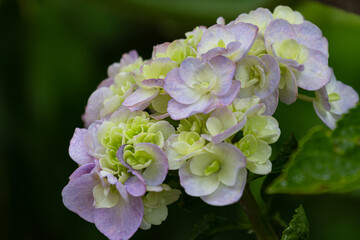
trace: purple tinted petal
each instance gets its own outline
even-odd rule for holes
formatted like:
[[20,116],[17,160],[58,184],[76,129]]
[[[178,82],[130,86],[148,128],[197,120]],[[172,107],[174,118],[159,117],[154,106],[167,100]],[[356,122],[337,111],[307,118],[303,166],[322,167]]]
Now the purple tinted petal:
[[272,47],[273,43],[276,42],[281,42],[287,39],[296,39],[296,34],[291,24],[285,20],[281,19],[276,19],[272,21],[271,21],[267,27],[265,31],[265,37],[264,35],[265,41],[265,45],[268,52],[273,52]]
[[309,48],[315,49],[321,51],[324,55],[328,56],[328,43],[327,39],[323,36],[321,30],[314,24],[308,21],[305,21],[301,24],[296,24],[292,25],[294,30],[295,30],[297,37],[296,41],[297,40],[300,44],[304,45]]
[[212,26],[206,30],[203,34],[200,42],[198,43],[197,48],[198,53],[200,54],[203,59],[210,59],[216,55],[210,56],[212,55],[208,55],[208,52],[212,51],[212,49],[217,49],[215,50],[220,52],[219,53],[222,51],[226,51],[226,49],[224,48],[217,47],[213,48],[212,46],[216,46],[218,43],[222,38],[235,40],[234,32],[233,34],[230,30],[230,29],[223,25],[218,24]]
[[223,206],[232,204],[237,202],[241,198],[244,188],[246,184],[247,171],[245,168],[241,168],[243,169],[240,169],[238,174],[238,178],[235,185],[230,187],[225,185],[221,183],[220,184],[216,191],[209,195],[203,196],[201,198],[203,201],[211,205],[216,206]]
[[279,92],[280,100],[284,103],[288,105],[289,105],[295,102],[297,98],[298,90],[298,89],[295,76],[293,72],[289,67],[284,67],[281,73],[282,82],[283,81],[285,81],[286,82],[283,88],[281,90],[279,87]]
[[169,117],[169,113],[153,113],[155,114],[151,114],[150,117],[156,120],[162,120],[168,117]]
[[110,208],[101,208],[95,209],[94,214],[95,224],[99,231],[103,233],[107,237],[112,240],[123,240],[128,239],[136,232],[140,225],[143,217],[143,213],[144,209],[143,204],[141,197],[133,197],[129,195],[127,199],[120,197],[119,201],[114,207]]
[[320,105],[321,105],[323,109],[324,107],[324,110],[329,111],[330,111],[330,107],[331,108],[328,96],[328,93],[326,89],[326,86],[325,86],[316,91],[317,94],[316,94],[319,100]]
[[309,54],[307,59],[304,63],[304,72],[295,72],[295,74],[298,86],[306,90],[310,90],[311,91],[319,89],[324,86],[330,81],[332,72],[328,65],[328,57],[321,52],[317,50],[309,49]]
[[332,102],[331,105],[331,112],[335,114],[342,114],[348,112],[349,109],[355,107],[359,100],[359,97],[356,91],[351,87],[342,83],[343,82],[337,81],[335,83],[335,93],[339,94],[340,96],[340,100]]
[[125,166],[127,168],[132,170],[131,166],[128,165],[123,158],[124,149],[126,145],[122,145],[117,151],[116,156],[121,164]]
[[181,77],[180,78],[180,73],[179,68],[176,68],[169,72],[166,77],[165,80],[164,88],[167,93],[173,98],[180,103],[187,104],[191,104],[197,102],[200,98],[201,97],[195,89],[191,88],[187,85],[185,83]]
[[223,96],[223,95],[228,93],[232,84],[232,81],[235,73],[236,65],[232,61],[225,57],[221,56],[218,56],[211,59],[210,63],[213,67],[215,71],[218,76],[218,84],[212,89],[212,93],[213,93],[217,96]]
[[204,113],[208,113],[212,111],[217,108],[225,107],[229,105],[233,102],[237,95],[240,89],[240,81],[237,81],[233,80],[232,83],[231,87],[228,93],[227,93],[223,96],[214,98],[214,99],[211,103],[211,104],[206,110]]
[[118,72],[119,72],[121,67],[120,63],[115,63],[111,64],[108,68],[107,73],[108,73],[108,77],[111,78],[115,77]]
[[146,169],[143,173],[142,175],[147,185],[153,186],[161,184],[165,179],[168,172],[168,161],[166,156],[164,152],[156,145],[152,143],[137,143],[139,144],[135,145],[135,150],[140,149],[144,150],[152,156],[152,162]]
[[212,68],[207,61],[203,61],[197,58],[186,58],[181,64],[179,68],[179,75],[181,79],[187,86],[191,87],[196,80],[199,72],[212,72],[213,70]]
[[115,77],[116,75],[121,69],[122,68],[134,63],[138,59],[138,55],[136,51],[134,50],[133,50],[128,53],[124,54],[123,53],[121,60],[120,58],[120,63],[115,63],[109,66],[108,69],[108,74],[109,78]]
[[163,87],[164,85],[164,80],[162,79],[147,79],[145,80],[144,80],[140,83],[143,85],[147,87]]
[[99,179],[97,179],[94,175],[90,174],[85,174],[80,177],[73,180],[68,183],[64,188],[62,192],[63,202],[66,207],[70,210],[76,213],[81,217],[86,220],[90,222],[94,222],[94,208],[93,203],[94,205],[93,189],[96,185],[100,183]]
[[102,87],[110,87],[114,82],[114,78],[112,77],[110,78],[108,78],[104,80],[98,85],[97,89],[101,88]]
[[[140,174],[138,176],[131,176],[130,179],[129,177],[125,183],[125,187],[128,193],[133,196],[135,197],[139,197],[143,196],[146,192],[146,185]],[[140,178],[139,176],[140,175]]]
[[150,101],[142,103],[143,104],[136,105],[132,107],[128,107],[126,108],[132,112],[137,111],[142,111],[148,107],[150,105],[151,101],[150,99]]
[[340,119],[341,115],[333,114],[330,112],[325,110],[319,101],[313,101],[313,103],[314,109],[319,118],[331,129],[335,129],[336,127],[336,121]]
[[262,99],[262,103],[264,103],[266,107],[266,109],[264,113],[264,115],[270,115],[270,116],[274,114],[277,108],[279,99],[279,93],[278,89],[275,89],[275,90],[271,95],[264,99]]
[[216,47],[214,48],[213,48],[205,53],[201,55],[201,58],[204,60],[210,60],[215,57],[221,55],[225,54],[227,51],[227,49],[220,47]]
[[211,143],[217,144],[223,141],[229,137],[233,135],[242,129],[246,122],[246,116],[242,121],[233,126],[229,128],[223,132],[219,134],[214,136],[210,136],[210,139],[209,136],[210,135],[202,134],[202,137],[209,141],[213,142]]
[[212,174],[208,176],[197,176],[191,173],[190,166],[190,161],[186,162],[180,167],[179,172],[180,182],[182,187],[184,187],[186,193],[192,196],[201,196],[208,195],[212,193],[216,190],[219,185],[219,181],[217,175],[218,174]]
[[124,100],[123,105],[123,106],[130,107],[136,107],[144,104],[149,102],[154,98],[156,97],[159,91],[159,89],[147,89],[139,88]]
[[137,52],[136,50],[132,50],[128,53],[123,54],[120,60],[120,62],[121,68],[129,65],[134,63],[138,58],[139,57]]
[[86,128],[87,127],[92,123],[100,119],[100,111],[101,111],[103,107],[103,103],[105,99],[112,96],[112,92],[109,88],[103,87],[102,88],[98,88],[95,92],[93,92],[89,98],[85,111],[84,116],[83,114],[82,118],[84,122]]
[[241,22],[231,26],[231,31],[233,31],[235,35],[236,41],[241,43],[241,49],[237,51],[240,53],[237,58],[232,60],[236,61],[240,59],[248,53],[248,52],[251,48],[257,36],[258,31],[258,27],[252,24],[248,23]]
[[72,159],[77,163],[80,165],[82,165],[93,162],[93,157],[88,154],[86,150],[86,145],[84,141],[88,131],[89,130],[85,129],[76,128],[76,129],[72,138],[70,142],[69,150],[69,154]]
[[280,63],[281,63],[290,67],[300,72],[304,71],[304,67],[305,68],[303,64],[299,64],[296,60],[283,58],[276,55],[275,51],[273,51],[274,55],[279,62]]
[[95,167],[95,163],[88,163],[79,167],[70,175],[69,180],[71,181],[76,179],[80,177],[85,174],[89,174]]
[[[206,110],[211,106],[211,105],[213,101],[213,97],[211,95],[207,94],[208,95],[203,95],[199,100],[199,101],[193,104],[186,105],[175,101],[176,100],[172,99],[169,101],[167,110],[170,116],[173,120],[178,120],[186,118],[194,114],[198,113],[202,113],[206,111],[211,112]],[[215,106],[214,109],[216,108]]]
[[255,93],[258,97],[262,98],[266,98],[272,94],[277,88],[279,84],[280,78],[280,70],[279,65],[275,58],[270,55],[262,55],[261,60],[265,63],[266,67],[266,72],[265,70],[266,78],[266,86],[263,88],[255,88]]
[[158,53],[162,53],[165,54],[170,43],[171,42],[167,42],[160,44],[153,47],[153,49],[152,58],[156,58],[156,56]]

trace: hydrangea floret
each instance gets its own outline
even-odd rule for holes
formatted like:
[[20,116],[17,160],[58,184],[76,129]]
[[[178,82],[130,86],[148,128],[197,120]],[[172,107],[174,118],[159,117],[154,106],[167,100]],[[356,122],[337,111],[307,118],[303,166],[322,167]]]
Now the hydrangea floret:
[[[311,101],[319,118],[331,128],[335,128],[337,120],[359,101],[358,94],[350,87],[337,80],[328,64],[328,42],[318,27],[308,21],[299,13],[286,6],[277,6],[273,13],[267,9],[259,8],[249,13],[240,14],[235,20],[228,23],[221,17],[210,27],[199,26],[186,33],[184,38],[156,45],[150,59],[144,60],[134,50],[123,55],[119,63],[112,64],[108,69],[108,76],[90,96],[83,116],[84,128],[77,128],[70,142],[69,155],[79,166],[71,175],[68,183],[62,191],[63,202],[66,207],[97,227],[109,239],[129,239],[139,228],[146,230],[165,221],[172,208],[167,206],[178,200],[181,194],[198,197],[208,205],[223,206],[235,203],[241,199],[249,174],[266,175],[272,171],[271,147],[280,137],[279,123],[273,116],[280,101],[289,105],[299,99]],[[298,87],[308,91],[313,97],[298,94]]]

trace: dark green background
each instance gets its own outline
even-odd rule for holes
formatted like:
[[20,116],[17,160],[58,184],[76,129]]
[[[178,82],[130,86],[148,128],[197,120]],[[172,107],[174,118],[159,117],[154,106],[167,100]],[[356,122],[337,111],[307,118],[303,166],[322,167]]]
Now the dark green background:
[[[199,25],[211,26],[219,15],[230,21],[239,14],[263,6],[272,9],[279,3],[290,5],[322,29],[329,42],[330,59],[329,64],[333,67],[338,79],[352,86],[360,93],[360,17],[316,2],[295,1],[225,0],[221,1],[137,0],[130,1],[102,0],[74,1],[68,0],[22,0],[0,1],[0,147],[0,215],[3,220],[0,226],[0,239],[105,239],[92,224],[88,223],[64,207],[61,200],[61,190],[67,183],[69,174],[77,167],[68,155],[68,145],[75,127],[82,127],[81,117],[88,98],[102,79],[106,78],[107,65],[119,60],[124,52],[135,49],[145,58],[150,58],[153,45],[183,37],[184,33]],[[342,195],[296,196],[280,196],[275,199],[275,204],[285,221],[289,221],[295,208],[302,202],[309,218],[311,239],[357,239],[360,235],[360,191]],[[193,224],[199,220],[203,214],[212,212],[233,218],[244,218],[242,211],[237,205],[222,208],[206,207],[190,213],[182,211],[176,204],[170,208],[168,220],[159,227],[155,226],[148,231],[138,231],[133,239],[190,239]],[[299,101],[291,106],[280,105],[275,115],[280,124],[282,135],[274,150],[293,132],[299,139],[314,125],[322,124],[315,114],[310,103]],[[219,239],[247,239],[246,234],[234,231],[219,237]],[[256,182],[253,187],[256,193],[257,186]]]

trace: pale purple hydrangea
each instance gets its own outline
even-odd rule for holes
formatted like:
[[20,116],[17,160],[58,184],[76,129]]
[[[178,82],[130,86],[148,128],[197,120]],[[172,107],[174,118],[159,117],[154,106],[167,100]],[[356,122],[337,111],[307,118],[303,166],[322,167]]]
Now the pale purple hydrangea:
[[[64,205],[70,210],[76,213],[81,217],[90,222],[94,223],[100,232],[101,232],[110,239],[129,239],[137,230],[140,226],[143,216],[143,203],[141,197],[135,197],[128,193],[125,186],[110,175],[107,176],[101,173],[98,164],[93,163],[89,163],[79,167],[70,177],[68,185],[62,190],[63,201]],[[100,199],[94,199],[94,189],[97,189],[105,195],[97,197]],[[107,207],[97,207],[97,205],[103,205]]]
[[313,91],[321,88],[329,82],[331,75],[331,71],[328,65],[328,42],[322,35],[320,29],[313,24],[307,21],[300,24],[291,24],[287,21],[282,19],[275,19],[267,27],[265,33],[265,44],[267,51],[276,57],[280,64],[286,66],[288,70],[293,73],[291,85],[296,85],[295,84],[304,89]]
[[[359,101],[359,96],[352,88],[336,80],[328,64],[328,42],[318,27],[304,19],[301,14],[285,6],[277,6],[272,14],[268,9],[259,8],[247,14],[241,14],[227,25],[222,17],[218,18],[215,25],[208,28],[201,26],[185,34],[186,38],[160,44],[154,47],[151,59],[143,61],[134,50],[123,55],[119,63],[112,64],[108,69],[108,78],[101,82],[89,99],[83,117],[86,128],[77,128],[70,142],[69,155],[79,166],[71,175],[62,193],[64,205],[84,219],[94,224],[109,239],[128,239],[140,228],[147,231],[153,225],[160,225],[168,215],[167,205],[177,200],[181,192],[166,184],[169,169],[179,172],[180,184],[188,195],[201,198],[205,203],[215,206],[223,206],[235,203],[241,198],[247,179],[247,170],[255,174],[265,175],[271,172],[271,144],[278,140],[281,132],[277,120],[272,116],[277,108],[279,100],[289,105],[298,99],[298,87],[315,92],[313,105],[317,114],[325,124],[334,129],[338,119]],[[305,101],[312,98],[301,96]]]
[[187,194],[199,197],[208,204],[216,206],[222,206],[231,204],[236,202],[241,198],[244,187],[245,187],[247,174],[245,157],[239,149],[228,143],[220,143],[208,147],[209,150],[195,156],[181,166],[179,170],[180,183],[184,188]]
[[173,70],[166,76],[165,80],[164,89],[173,99],[169,101],[168,108],[168,112],[171,118],[176,120],[186,118],[196,113],[208,113],[219,107],[224,107],[230,104],[235,98],[240,88],[240,82],[233,80],[235,69],[235,64],[227,58],[222,56],[217,56],[208,61],[195,58],[188,58],[184,60],[180,67]]
[[[110,86],[114,85],[116,76],[121,73],[127,74],[138,67],[142,63],[142,59],[134,49],[128,53],[123,55],[119,63],[115,63],[108,67],[108,78],[102,81],[97,88],[91,95],[89,99],[86,107],[85,112],[82,117],[85,127],[87,127],[92,123],[105,117],[107,112],[104,113],[103,111],[107,104],[105,101],[115,95]],[[132,88],[127,88],[124,93],[124,97],[125,97],[131,94],[133,90]]]
[[214,57],[220,55],[227,57],[232,60],[236,61],[240,59],[247,54],[255,40],[257,35],[258,29],[255,25],[246,23],[238,23],[236,24],[231,24],[227,25],[221,24],[217,24],[207,29],[203,34],[200,42],[198,43],[197,48],[198,55],[203,59],[209,60]]

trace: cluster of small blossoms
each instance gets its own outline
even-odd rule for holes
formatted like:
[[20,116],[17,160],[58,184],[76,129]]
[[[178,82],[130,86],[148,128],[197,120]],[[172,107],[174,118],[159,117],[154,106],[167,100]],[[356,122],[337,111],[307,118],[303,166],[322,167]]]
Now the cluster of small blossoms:
[[220,206],[233,204],[241,198],[248,172],[263,175],[271,173],[271,144],[278,140],[280,131],[277,120],[272,116],[280,101],[288,105],[294,103],[298,97],[298,87],[315,93],[313,104],[317,114],[330,128],[335,128],[337,119],[358,102],[358,95],[352,88],[336,80],[328,63],[328,43],[317,26],[305,20],[301,14],[284,6],[278,6],[272,14],[268,9],[260,8],[247,14],[242,14],[226,25],[223,18],[219,18],[216,24],[208,28],[201,26],[185,34],[186,38],[164,43],[154,47],[151,59],[145,61],[134,51],[124,54],[119,63],[115,63],[108,68],[108,76],[90,97],[83,118],[86,128],[76,129],[70,144],[69,152],[72,159],[79,164],[62,193],[65,206],[96,226],[108,239],[129,239],[139,228],[148,229],[153,225],[160,225],[167,217],[168,211],[167,206],[179,198],[181,191],[166,184],[169,170],[176,171],[186,194],[200,198],[209,205]]

